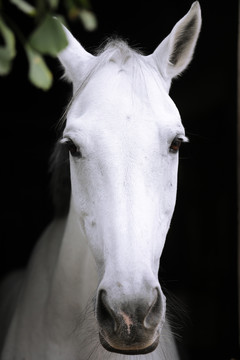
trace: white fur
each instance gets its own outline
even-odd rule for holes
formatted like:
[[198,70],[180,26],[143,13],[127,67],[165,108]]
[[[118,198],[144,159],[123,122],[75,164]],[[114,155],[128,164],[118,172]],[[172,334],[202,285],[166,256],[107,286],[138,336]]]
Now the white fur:
[[[175,136],[185,138],[184,131],[178,111],[167,92],[171,79],[188,65],[199,33],[200,12],[198,3],[195,3],[188,14],[176,25],[170,35],[151,56],[144,57],[121,45],[110,48],[96,58],[88,54],[66,29],[69,45],[59,56],[68,77],[74,86],[74,98],[68,113],[63,139],[71,139],[81,150],[82,158],[70,157],[72,195],[69,213],[67,219],[53,221],[37,244],[22,283],[6,337],[1,360],[65,360],[130,359],[177,360],[178,356],[173,338],[167,322],[164,323],[165,313],[165,299],[158,280],[159,263],[175,204],[177,184],[178,155],[168,151]],[[116,304],[123,298],[128,301],[141,297],[152,304],[151,289],[158,288],[161,295],[161,316],[158,331],[162,328],[159,347],[151,354],[140,356],[126,356],[110,353],[103,349],[98,340],[98,326],[93,310],[93,300],[98,289],[107,289],[109,302]],[[168,62],[173,47],[188,20],[196,15],[198,20],[192,35],[179,57],[174,72]]]

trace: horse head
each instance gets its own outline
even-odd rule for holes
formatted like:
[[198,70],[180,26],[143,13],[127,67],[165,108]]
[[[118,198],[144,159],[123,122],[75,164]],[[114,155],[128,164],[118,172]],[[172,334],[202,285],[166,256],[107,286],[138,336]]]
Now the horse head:
[[78,220],[81,231],[88,242],[96,261],[99,277],[95,310],[98,323],[101,344],[109,351],[127,354],[139,354],[151,352],[157,347],[165,319],[166,301],[158,279],[159,262],[174,209],[177,189],[178,151],[181,143],[187,140],[178,110],[168,94],[172,79],[181,73],[191,61],[201,25],[201,17],[199,3],[195,2],[188,13],[176,24],[171,32],[151,55],[145,56],[130,48],[125,42],[118,40],[110,41],[98,55],[94,56],[86,51],[67,29],[68,47],[59,54],[59,58],[65,69],[65,75],[73,84],[73,99],[69,108],[61,142],[69,151],[72,195],[70,205]]

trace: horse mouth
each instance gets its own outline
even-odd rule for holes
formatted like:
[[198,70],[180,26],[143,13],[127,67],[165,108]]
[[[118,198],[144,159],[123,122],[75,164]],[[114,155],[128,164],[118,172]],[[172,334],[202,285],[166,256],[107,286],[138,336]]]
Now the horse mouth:
[[150,345],[146,347],[142,348],[135,346],[134,348],[129,346],[129,348],[125,347],[119,348],[111,346],[106,340],[101,333],[99,333],[99,337],[101,345],[108,351],[110,352],[127,355],[141,355],[150,353],[156,349],[159,343],[159,337]]

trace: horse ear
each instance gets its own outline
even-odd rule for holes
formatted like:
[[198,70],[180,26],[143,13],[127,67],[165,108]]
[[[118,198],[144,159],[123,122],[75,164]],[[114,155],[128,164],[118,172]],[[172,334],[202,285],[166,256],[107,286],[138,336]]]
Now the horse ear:
[[171,79],[180,74],[188,65],[192,58],[199,34],[201,26],[201,10],[198,1],[195,1],[192,5],[188,13],[179,21],[176,24],[169,35],[164,39],[151,56],[154,60],[159,70],[164,78],[170,87]]
[[65,76],[68,81],[72,82],[75,88],[79,82],[81,78],[81,74],[83,73],[88,61],[95,56],[87,52],[66,27],[62,25],[66,36],[68,41],[67,47],[58,54],[58,58],[63,66],[65,70]]

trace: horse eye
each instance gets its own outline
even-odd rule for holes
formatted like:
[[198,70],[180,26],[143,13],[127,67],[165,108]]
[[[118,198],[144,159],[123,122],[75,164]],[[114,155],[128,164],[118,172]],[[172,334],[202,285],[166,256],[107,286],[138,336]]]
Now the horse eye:
[[68,139],[65,143],[69,151],[73,157],[78,158],[82,158],[82,154],[80,150],[75,144],[72,140]]
[[175,153],[177,153],[178,152],[183,140],[181,138],[175,137],[171,144],[170,148],[170,152]]

